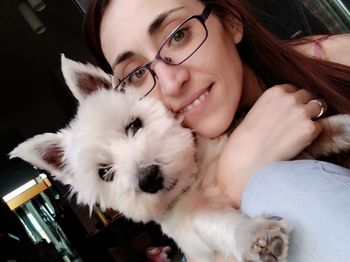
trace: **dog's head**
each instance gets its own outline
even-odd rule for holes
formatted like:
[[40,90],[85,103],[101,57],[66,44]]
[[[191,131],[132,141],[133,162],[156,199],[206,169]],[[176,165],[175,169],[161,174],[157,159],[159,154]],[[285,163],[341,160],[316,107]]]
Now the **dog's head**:
[[121,93],[113,90],[111,77],[91,65],[84,65],[62,57],[62,69],[66,82],[79,103],[77,114],[67,127],[55,133],[47,133],[36,136],[20,144],[10,153],[10,157],[19,157],[42,169],[48,170],[55,178],[65,184],[70,185],[72,194],[76,193],[78,202],[89,205],[91,209],[97,203],[103,208],[112,208],[137,221],[143,221],[156,220],[166,210],[168,206],[191,182],[192,176],[196,171],[194,155],[193,137],[191,131],[182,127],[178,121],[174,119],[161,103],[151,98],[140,99],[137,93],[129,92]]

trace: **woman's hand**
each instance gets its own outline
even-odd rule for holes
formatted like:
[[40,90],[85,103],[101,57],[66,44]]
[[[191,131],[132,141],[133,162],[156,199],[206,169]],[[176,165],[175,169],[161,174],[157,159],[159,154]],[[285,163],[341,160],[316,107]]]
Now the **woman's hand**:
[[288,84],[275,86],[270,88],[261,95],[239,126],[234,131],[231,135],[217,163],[217,171],[219,183],[238,207],[241,195],[248,180],[253,173],[268,164],[277,161],[288,160],[294,158],[318,136],[322,130],[321,125],[313,119],[319,114],[321,109],[319,104],[310,101],[316,98],[311,93],[303,89],[299,89],[292,85]]

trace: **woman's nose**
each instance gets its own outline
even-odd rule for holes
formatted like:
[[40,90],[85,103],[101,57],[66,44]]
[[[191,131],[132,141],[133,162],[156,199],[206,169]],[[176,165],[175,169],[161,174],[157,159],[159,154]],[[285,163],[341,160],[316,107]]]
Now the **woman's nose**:
[[170,65],[165,63],[161,61],[159,61],[155,64],[153,69],[157,76],[158,88],[162,95],[170,96],[174,96],[178,95],[181,91],[184,85],[189,78],[189,73],[187,69],[180,65]]

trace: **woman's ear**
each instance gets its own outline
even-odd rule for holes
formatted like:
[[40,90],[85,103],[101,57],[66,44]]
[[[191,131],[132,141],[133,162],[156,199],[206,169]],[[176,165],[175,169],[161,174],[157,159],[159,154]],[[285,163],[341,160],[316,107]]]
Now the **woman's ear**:
[[243,37],[243,30],[244,30],[242,22],[240,18],[240,16],[236,11],[235,13],[235,17],[233,22],[228,27],[230,28],[228,28],[233,38],[235,44],[239,44]]
[[233,36],[234,42],[236,44],[240,43],[243,37],[243,23],[242,25],[241,21],[237,21],[236,25],[235,26],[233,34],[232,32]]
[[220,11],[218,14],[219,20],[221,20],[221,22],[224,28],[229,34],[235,45],[240,43],[243,37],[243,30],[244,30],[242,21],[241,16],[237,11],[233,11],[231,12],[222,14],[223,17],[220,18]]

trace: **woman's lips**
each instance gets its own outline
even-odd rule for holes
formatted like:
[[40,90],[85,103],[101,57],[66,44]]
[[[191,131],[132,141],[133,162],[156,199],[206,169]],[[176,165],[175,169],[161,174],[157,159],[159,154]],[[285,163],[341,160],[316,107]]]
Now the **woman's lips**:
[[188,112],[192,111],[193,110],[200,105],[201,105],[201,104],[205,99],[208,96],[209,92],[210,91],[206,91],[206,92],[196,99],[194,102],[187,106],[182,110],[181,109],[181,113]]
[[205,93],[202,93],[189,104],[183,107],[178,112],[178,114],[184,114],[189,113],[193,111],[194,111],[201,106],[206,99],[209,94],[211,90],[212,84],[203,92]]

